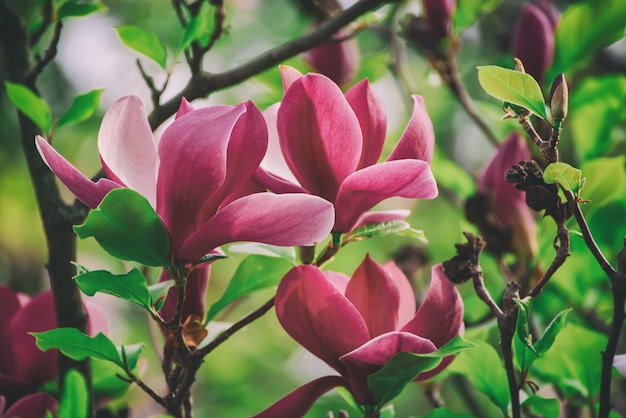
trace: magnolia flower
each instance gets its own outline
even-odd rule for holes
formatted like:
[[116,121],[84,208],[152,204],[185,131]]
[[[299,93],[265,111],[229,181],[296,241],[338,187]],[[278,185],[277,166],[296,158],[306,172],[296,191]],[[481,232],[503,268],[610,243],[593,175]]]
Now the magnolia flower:
[[432,34],[434,36],[438,39],[443,39],[450,36],[452,29],[452,17],[456,8],[456,0],[422,0],[425,16]]
[[434,136],[432,124],[426,112],[423,100],[420,96],[413,96],[414,110],[408,125],[395,149],[384,163],[376,164],[382,151],[386,130],[386,116],[381,103],[371,89],[366,79],[358,83],[343,94],[336,84],[321,74],[303,75],[289,67],[281,67],[285,95],[278,108],[273,106],[265,113],[270,131],[270,147],[262,166],[256,173],[257,179],[270,190],[279,193],[303,192],[319,196],[335,205],[335,223],[333,231],[344,233],[364,225],[403,218],[408,215],[408,211],[394,211],[367,213],[376,204],[390,197],[423,198],[429,199],[437,196],[437,187],[429,165],[434,150]]
[[[37,347],[35,338],[28,333],[46,331],[58,327],[56,317],[53,295],[51,291],[44,291],[31,298],[26,295],[19,294],[4,286],[0,286],[0,354],[0,392],[9,406],[24,396],[35,391],[42,384],[52,379],[56,373],[57,365],[57,350],[42,351]],[[98,332],[106,332],[108,328],[106,319],[103,312],[96,306],[90,303],[85,303],[85,309],[89,316],[88,328],[89,334],[94,335]]]
[[[367,385],[367,377],[377,371],[398,352],[429,353],[444,345],[463,331],[463,305],[460,295],[452,283],[446,278],[441,265],[433,266],[431,282],[426,299],[416,314],[416,304],[411,287],[406,277],[393,262],[382,266],[367,256],[350,279],[339,273],[323,272],[313,265],[305,265],[294,268],[281,280],[276,297],[276,312],[281,325],[291,337],[338,372],[340,376],[325,376],[306,384],[288,395],[257,416],[262,417],[287,416],[291,417],[302,416],[321,395],[337,386],[345,386],[361,405],[372,404],[375,400]],[[453,358],[448,357],[434,370],[420,374],[416,380],[424,380],[441,371]]]
[[512,45],[512,50],[515,56],[521,60],[527,73],[531,75],[541,84],[543,81],[546,70],[551,66],[553,61],[555,48],[555,27],[552,22],[553,16],[548,16],[542,8],[526,2],[522,7],[521,14],[513,32]]
[[6,403],[4,396],[0,395],[0,418],[28,417],[29,418],[44,418],[48,412],[52,413],[54,417],[58,408],[58,402],[51,396],[45,393],[36,393],[23,397],[3,413]]
[[[343,86],[352,80],[356,74],[359,65],[360,55],[358,45],[354,37],[340,41],[331,40],[307,51],[304,55],[305,61],[311,66],[314,71],[325,75],[335,82],[338,86]],[[337,37],[346,37],[349,33],[344,30],[337,33]]]

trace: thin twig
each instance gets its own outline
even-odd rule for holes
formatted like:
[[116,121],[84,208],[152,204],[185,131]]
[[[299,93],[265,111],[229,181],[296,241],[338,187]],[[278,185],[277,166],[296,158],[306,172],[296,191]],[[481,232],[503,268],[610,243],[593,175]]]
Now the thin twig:
[[128,377],[124,377],[118,374],[115,375],[120,379],[128,383],[134,383],[143,391],[161,406],[166,407],[166,404],[163,398],[159,395],[132,372],[132,371],[128,369],[125,371]]
[[474,288],[477,295],[491,310],[497,319],[501,318],[504,314],[502,310],[493,299],[487,289],[484,285],[482,270],[481,271],[473,275],[472,278]]
[[557,225],[557,237],[559,244],[554,259],[548,268],[530,291],[529,291],[527,296],[534,297],[538,295],[553,275],[566,260],[570,253],[570,245],[569,232],[566,227],[564,222],[559,222]]
[[27,84],[34,83],[34,81],[45,67],[53,60],[57,53],[57,48],[60,38],[61,31],[63,24],[59,18],[56,23],[54,29],[53,35],[48,46],[45,51],[43,57],[37,57],[36,63],[30,70],[26,75],[25,78]]
[[46,0],[43,6],[43,19],[40,27],[30,36],[29,43],[30,47],[36,45],[48,28],[52,21],[53,11],[53,4],[52,0]]

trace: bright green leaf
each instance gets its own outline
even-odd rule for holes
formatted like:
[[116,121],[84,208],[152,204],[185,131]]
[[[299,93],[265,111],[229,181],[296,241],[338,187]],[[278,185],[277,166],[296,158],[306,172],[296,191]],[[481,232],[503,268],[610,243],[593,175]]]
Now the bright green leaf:
[[436,150],[431,164],[431,168],[438,185],[442,186],[453,191],[458,197],[465,200],[476,193],[476,184],[472,177],[464,170],[460,166],[444,156],[441,152]]
[[166,297],[169,290],[176,282],[172,279],[157,283],[148,287],[151,302],[153,306],[154,310],[158,312],[161,308],[164,302]]
[[524,343],[524,345],[534,353],[537,354],[535,349],[533,345],[532,338],[529,327],[530,313],[530,300],[524,300],[514,299],[514,300],[518,307],[518,314],[516,328],[517,335],[520,340]]
[[393,405],[387,405],[381,409],[380,412],[379,418],[394,418],[395,416],[395,409]]
[[228,249],[230,252],[262,255],[270,257],[276,257],[284,259],[295,265],[296,255],[294,247],[283,247],[260,243],[254,243],[250,242],[248,243],[239,243],[230,245]]
[[88,119],[97,111],[102,93],[104,89],[97,89],[81,95],[78,95],[65,113],[61,117],[57,123],[57,127],[60,127],[64,125],[82,122]]
[[540,416],[543,418],[558,418],[560,413],[560,406],[559,401],[555,398],[544,398],[534,395],[526,399],[521,405],[523,409],[528,411],[532,416]]
[[115,275],[107,271],[102,270],[92,271],[77,275],[75,279],[81,291],[90,297],[99,292],[106,293],[137,304],[152,313],[152,304],[145,277],[138,269],[134,268],[127,273],[120,275]]
[[122,42],[128,47],[151,59],[165,69],[167,64],[167,53],[165,47],[158,36],[134,26],[121,26],[115,28]]
[[[374,224],[366,225],[355,230],[343,237],[343,243],[347,242],[361,240],[377,236],[384,236],[403,232],[411,228],[408,222],[400,220],[393,220]],[[415,230],[410,234],[413,236],[425,239],[423,236],[423,232]]]
[[485,91],[492,96],[504,101],[523,107],[545,120],[548,119],[545,108],[545,104],[541,89],[534,78],[528,74],[496,66],[478,66],[478,76],[479,82]]
[[481,342],[475,341],[479,345],[476,349],[462,351],[448,368],[449,372],[460,374],[466,377],[473,385],[478,390],[486,395],[494,404],[498,406],[505,415],[508,415],[509,394],[506,373],[501,359],[496,351],[489,343],[482,341]]
[[5,82],[6,91],[9,101],[22,113],[34,122],[41,130],[45,134],[49,133],[51,125],[51,112],[47,103],[35,94],[28,88],[19,84],[9,82]]
[[110,366],[108,362],[98,359],[92,358],[90,363],[91,365],[93,390],[95,399],[102,399],[106,398],[111,399],[115,399],[121,397],[129,389],[130,384],[118,377],[119,370]]
[[69,17],[80,17],[88,15],[93,13],[100,12],[107,10],[106,6],[99,1],[94,1],[86,3],[81,0],[69,0],[62,4],[57,11],[57,15],[59,19],[63,19]]
[[209,36],[213,30],[214,23],[208,3],[204,3],[196,16],[187,24],[180,44],[177,50],[180,53],[190,46],[192,42],[197,41],[204,46],[208,42]]
[[277,285],[285,274],[294,266],[291,263],[281,258],[270,257],[259,255],[251,255],[242,261],[232,278],[226,290],[221,298],[211,306],[207,316],[207,322],[214,318],[216,314],[229,304],[238,298],[258,290]]
[[148,201],[138,193],[130,189],[121,188],[110,191],[96,209],[90,212],[84,224],[74,227],[74,230],[80,238],[94,237],[103,248],[112,255],[123,260],[133,261],[150,266],[169,266],[169,238],[167,232],[160,219]]
[[228,258],[228,256],[218,253],[208,253],[210,254],[206,254],[192,264],[197,265],[212,262],[217,260],[222,259]]
[[454,33],[459,33],[464,29],[474,24],[481,15],[488,13],[496,9],[502,2],[502,0],[461,0],[457,2],[457,8],[453,16],[453,28]]
[[608,204],[623,196],[626,185],[626,171],[625,166],[626,160],[626,156],[622,155],[614,157],[594,159],[583,164],[581,168],[584,172],[587,179],[585,189],[584,198],[590,200],[590,208],[598,208]]
[[417,417],[418,418],[475,418],[471,415],[460,413],[456,413],[451,411],[446,408],[436,408],[428,414],[423,416]]
[[129,370],[132,370],[136,368],[139,358],[141,355],[144,345],[143,343],[139,343],[135,344],[117,347],[118,354],[119,354],[124,364],[126,364]]
[[548,164],[544,172],[544,181],[549,184],[558,183],[563,189],[571,191],[576,195],[578,194],[584,184],[585,180],[582,177],[582,171],[573,167],[566,163],[560,162]]
[[83,376],[76,369],[70,369],[66,374],[64,379],[63,392],[60,399],[59,404],[58,418],[83,418],[88,416],[89,408],[89,394],[86,382]]
[[552,346],[554,343],[557,335],[560,333],[564,326],[567,315],[572,309],[571,308],[562,311],[551,321],[543,335],[535,344],[535,348],[538,354],[541,355],[545,354]]
[[417,377],[421,373],[432,369],[438,365],[443,357],[458,353],[468,348],[475,348],[475,344],[469,342],[458,336],[436,351],[431,353],[419,354],[405,352],[401,352],[395,355],[378,371],[368,377],[368,387],[374,395],[376,400],[376,405],[380,407],[393,399],[401,393],[403,389]]

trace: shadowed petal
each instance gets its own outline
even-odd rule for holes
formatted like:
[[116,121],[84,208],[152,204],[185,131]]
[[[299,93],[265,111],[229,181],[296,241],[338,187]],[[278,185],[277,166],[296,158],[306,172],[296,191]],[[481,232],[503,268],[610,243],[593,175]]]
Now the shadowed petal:
[[241,241],[251,241],[283,246],[308,245],[318,242],[326,237],[332,227],[334,216],[332,204],[316,196],[297,194],[276,195],[269,193],[257,193],[236,200],[224,207],[214,216],[198,228],[182,245],[179,254],[180,259],[187,261],[195,261],[213,249],[227,243]]
[[43,418],[46,416],[46,412],[51,411],[55,417],[58,409],[58,402],[51,396],[45,393],[34,393],[36,394],[29,395],[22,398],[18,401],[1,416],[4,418],[20,417],[37,418]]
[[[355,38],[351,38],[338,42],[332,39],[305,52],[304,57],[305,61],[312,67],[314,71],[323,74],[333,80],[337,85],[342,86],[352,80],[356,74],[359,65],[360,57],[358,45]],[[347,30],[341,29],[335,36],[338,38],[344,38],[351,33]]]
[[181,99],[181,103],[177,112],[175,116],[175,120],[183,116],[188,113],[192,112],[194,109],[190,102],[185,98],[184,97]]
[[431,281],[426,298],[414,318],[400,330],[404,332],[407,332],[427,338],[433,342],[437,347],[441,347],[450,341],[462,331],[463,327],[463,302],[455,286],[446,277],[441,264],[432,267],[431,277]]
[[281,103],[277,103],[267,108],[263,113],[263,116],[266,122],[268,131],[268,146],[266,154],[261,163],[261,167],[273,175],[286,180],[291,183],[298,184],[297,180],[289,168],[286,162],[281,149],[277,128],[277,113]]
[[346,288],[349,282],[350,278],[346,275],[342,273],[330,271],[325,271],[324,274],[328,279],[341,293],[345,295]]
[[55,174],[68,188],[77,198],[91,208],[96,208],[108,192],[116,188],[123,187],[122,185],[105,178],[101,178],[97,182],[93,182],[79,171],[64,158],[41,136],[36,136],[36,146],[44,161]]
[[128,96],[116,101],[105,114],[98,135],[98,146],[102,163],[107,177],[126,186],[138,192],[148,199],[152,206],[156,207],[156,177],[159,163],[156,144],[147,117],[143,102],[138,96]]
[[[28,300],[21,301],[16,292],[9,288],[4,286],[0,286],[0,339],[3,343],[0,346],[0,375],[12,375],[14,372],[14,363],[12,360],[12,354],[9,342],[8,329],[11,321],[22,306],[27,303]],[[0,412],[4,409],[0,408]]]
[[[181,314],[181,323],[184,323],[186,318],[190,315],[195,315],[200,318],[203,318],[205,314],[206,294],[209,282],[209,278],[210,266],[201,265],[190,273],[185,284],[185,299]],[[178,291],[174,285],[169,291],[159,314],[165,321],[171,321],[174,316],[174,311],[177,303]],[[167,281],[171,278],[167,270],[163,269],[159,278],[159,282]]]
[[407,323],[414,317],[416,310],[416,302],[414,292],[410,282],[400,268],[396,265],[394,261],[389,261],[384,265],[384,269],[390,276],[399,292],[400,299],[398,309],[398,320],[395,330],[399,329]]
[[429,166],[427,162],[416,160],[397,160],[371,166],[358,171],[350,175],[342,184],[335,203],[336,217],[335,231],[348,232],[353,229],[360,216],[381,201],[391,197],[399,197],[428,199],[436,197],[438,193],[436,183]]
[[403,159],[416,159],[431,162],[433,157],[435,141],[433,125],[426,109],[423,97],[418,95],[412,95],[414,106],[410,120],[396,147],[389,157],[388,161]]
[[357,168],[360,169],[376,163],[380,156],[383,148],[386,132],[386,115],[382,104],[371,88],[367,79],[356,84],[346,92],[345,97],[357,116],[362,131],[363,139],[363,147],[360,160]]
[[365,343],[369,338],[366,325],[359,313],[337,288],[317,267],[309,265],[303,265],[294,268],[286,274],[279,285],[276,296],[276,313],[281,324],[288,334],[313,354],[343,374],[345,369],[338,358]]
[[284,397],[262,412],[252,418],[272,418],[285,417],[296,418],[303,417],[319,397],[334,388],[340,386],[347,386],[347,381],[339,376],[325,376],[312,381],[300,387]]
[[340,89],[328,78],[318,74],[309,74],[294,81],[285,94],[278,112],[278,120],[277,124],[281,148],[289,167],[302,186],[311,192],[330,201],[334,201],[341,182],[357,168],[362,148],[362,136],[360,126],[354,112],[345,99]]
[[308,194],[307,190],[296,184],[275,175],[260,167],[255,171],[254,178],[267,189],[275,193],[281,194],[286,193],[304,193]]

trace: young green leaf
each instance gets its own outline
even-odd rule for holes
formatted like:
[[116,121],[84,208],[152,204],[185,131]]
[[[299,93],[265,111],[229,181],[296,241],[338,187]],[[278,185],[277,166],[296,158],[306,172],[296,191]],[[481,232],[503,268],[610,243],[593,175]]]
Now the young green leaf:
[[585,181],[582,177],[582,172],[566,163],[560,162],[548,164],[544,172],[544,181],[549,184],[558,183],[563,189],[571,191],[577,196],[584,185]]
[[60,399],[59,404],[58,418],[83,418],[88,417],[89,395],[85,379],[76,369],[70,369],[66,374],[64,379],[63,392]]
[[121,40],[126,46],[151,59],[161,66],[164,69],[166,69],[167,61],[167,53],[165,47],[159,38],[159,37],[154,34],[134,26],[121,26],[115,28]]
[[214,21],[211,17],[208,3],[203,3],[201,8],[196,16],[186,25],[182,40],[177,50],[180,53],[190,46],[193,41],[197,41],[202,45],[206,44],[209,38],[209,34],[213,31]]
[[231,252],[262,255],[270,257],[276,257],[284,259],[295,265],[296,261],[296,253],[294,247],[282,247],[266,244],[248,242],[250,243],[239,243],[230,245],[227,249]]
[[66,112],[62,115],[57,124],[57,128],[69,124],[79,123],[88,119],[97,111],[102,93],[104,89],[97,89],[81,95],[77,96]]
[[461,413],[457,413],[453,412],[446,408],[436,408],[428,414],[423,416],[417,417],[412,418],[475,418],[471,415]]
[[160,219],[148,201],[140,194],[130,189],[121,188],[110,191],[96,209],[90,212],[84,224],[74,227],[74,230],[80,238],[94,237],[99,244],[110,254],[122,260],[134,261],[149,266],[169,266],[169,238],[167,232]]
[[80,17],[88,15],[93,13],[107,11],[107,7],[98,0],[86,3],[81,0],[70,0],[65,2],[61,5],[57,11],[57,15],[59,19],[63,19],[69,17]]
[[457,9],[453,16],[453,21],[454,33],[459,33],[464,29],[474,24],[481,15],[488,13],[497,8],[502,2],[502,0],[465,0],[457,2]]
[[81,291],[91,297],[98,292],[110,294],[137,304],[150,312],[157,313],[152,310],[152,302],[145,278],[138,269],[134,268],[127,273],[120,275],[115,275],[107,271],[103,270],[92,271],[75,276],[75,279]]
[[52,117],[50,109],[48,105],[43,99],[39,97],[28,88],[19,84],[9,82],[5,82],[7,96],[12,105],[14,106],[22,113],[30,119],[40,128],[44,135],[48,134],[50,130]]
[[496,66],[478,66],[478,76],[479,82],[485,91],[492,96],[504,101],[527,109],[531,112],[545,120],[548,119],[546,112],[544,99],[540,87],[534,78],[528,74]]
[[529,349],[535,354],[537,353],[533,345],[532,338],[529,328],[530,312],[530,300],[524,300],[514,299],[514,300],[518,307],[518,312],[516,328],[517,335],[519,339],[523,342],[525,346]]
[[587,181],[585,184],[585,192],[584,197],[591,201],[590,209],[592,208],[596,209],[606,205],[624,196],[624,189],[626,186],[626,170],[625,168],[626,156],[621,155],[613,157],[599,158],[583,163],[581,169],[585,174]]
[[553,345],[557,335],[560,333],[564,326],[567,315],[572,309],[571,308],[560,312],[551,322],[546,329],[543,335],[535,344],[535,348],[538,355],[542,355],[546,353]]
[[524,410],[528,412],[528,416],[540,416],[543,418],[558,418],[560,413],[560,406],[559,401],[555,398],[544,398],[534,395],[527,398],[521,405]]
[[[391,221],[388,221],[375,224],[366,225],[355,230],[343,237],[343,242],[357,241],[377,236],[382,236],[399,233],[406,233],[407,231],[412,229],[408,222],[400,220],[395,220]],[[424,238],[423,231],[411,230],[413,231],[408,231],[410,236],[423,240]]]
[[291,263],[281,258],[270,257],[259,255],[251,255],[242,261],[233,276],[226,290],[221,298],[211,306],[207,316],[207,322],[214,318],[216,314],[232,302],[238,298],[258,290],[277,285],[285,274],[294,266]]
[[172,279],[157,283],[148,287],[150,298],[154,311],[158,312],[162,307],[166,297],[169,290],[176,282]]

